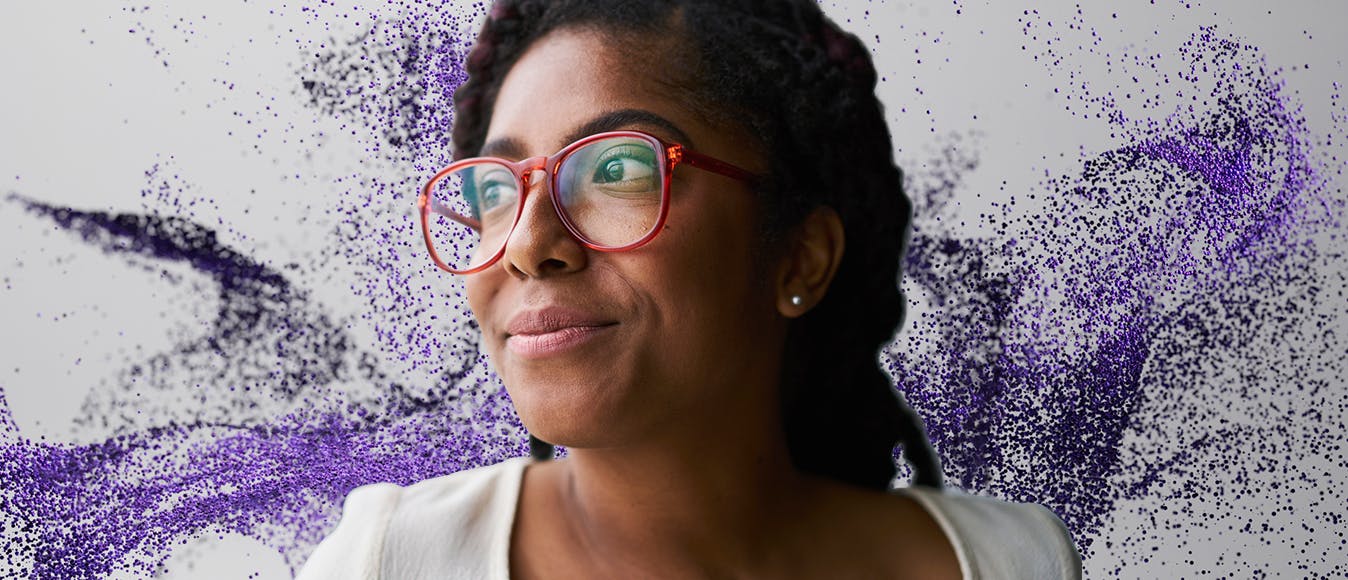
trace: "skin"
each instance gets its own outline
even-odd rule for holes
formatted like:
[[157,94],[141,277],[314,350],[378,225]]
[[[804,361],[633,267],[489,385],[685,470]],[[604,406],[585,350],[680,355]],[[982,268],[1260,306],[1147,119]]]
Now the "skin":
[[[586,249],[563,227],[542,185],[534,185],[499,263],[465,280],[469,303],[481,326],[483,345],[527,428],[542,439],[570,448],[567,459],[532,464],[526,471],[511,542],[511,576],[518,578],[960,577],[952,547],[925,511],[907,498],[847,486],[798,472],[790,463],[778,409],[778,372],[788,321],[806,312],[827,290],[843,253],[843,228],[835,212],[824,208],[810,215],[766,265],[755,261],[757,203],[743,182],[683,165],[674,171],[668,224],[654,240],[635,251],[612,253]],[[670,40],[610,38],[585,30],[563,29],[536,40],[507,75],[499,92],[483,153],[514,159],[553,154],[587,125],[616,111],[642,111],[664,120],[606,127],[602,130],[638,129],[756,172],[766,166],[753,139],[738,129],[712,123],[683,104],[678,67],[625,56],[671,54]],[[506,346],[507,323],[516,313],[546,305],[575,307],[618,322],[579,347],[541,360],[518,357]]]

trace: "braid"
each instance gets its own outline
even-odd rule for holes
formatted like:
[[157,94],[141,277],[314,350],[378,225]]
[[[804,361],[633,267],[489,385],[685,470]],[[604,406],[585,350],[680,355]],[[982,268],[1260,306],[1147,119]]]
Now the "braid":
[[[530,42],[559,27],[601,24],[606,29],[660,33],[677,7],[698,62],[700,82],[693,89],[700,110],[714,121],[740,124],[758,138],[769,162],[769,180],[758,189],[765,215],[759,226],[765,247],[773,247],[814,208],[824,205],[834,208],[843,220],[847,248],[829,292],[812,310],[791,323],[786,342],[781,395],[788,448],[798,469],[865,487],[886,489],[896,473],[892,450],[897,442],[913,469],[915,485],[941,486],[940,465],[916,414],[904,402],[878,364],[878,349],[891,340],[904,315],[904,299],[897,287],[913,207],[902,189],[902,173],[893,165],[891,139],[881,105],[874,93],[877,76],[866,46],[828,20],[813,0],[666,0],[643,2],[628,0],[502,0],[494,5],[467,63],[469,78],[455,93],[456,115],[453,138],[456,159],[475,155],[480,151],[502,79]],[[531,455],[551,458],[552,446],[531,437]]]
[[536,26],[541,5],[536,2],[518,2],[511,0],[500,0],[494,4],[465,62],[468,78],[454,93],[455,118],[452,133],[455,159],[460,159],[474,155],[481,149],[491,118],[497,91],[503,79],[523,48],[534,36],[529,29],[531,25]]

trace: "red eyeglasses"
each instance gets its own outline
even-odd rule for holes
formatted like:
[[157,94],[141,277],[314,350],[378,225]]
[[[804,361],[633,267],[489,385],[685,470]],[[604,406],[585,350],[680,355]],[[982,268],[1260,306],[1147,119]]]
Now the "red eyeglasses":
[[617,131],[595,134],[572,143],[551,156],[530,158],[515,162],[493,157],[477,157],[456,162],[437,173],[424,187],[418,201],[423,232],[428,251],[438,267],[455,274],[472,274],[492,266],[504,253],[506,242],[521,217],[532,174],[542,170],[549,179],[548,191],[561,222],[581,244],[596,251],[629,251],[650,242],[662,228],[668,214],[671,176],[674,168],[681,163],[753,184],[756,176],[734,165],[691,151],[679,144],[666,143],[653,135],[637,131]]

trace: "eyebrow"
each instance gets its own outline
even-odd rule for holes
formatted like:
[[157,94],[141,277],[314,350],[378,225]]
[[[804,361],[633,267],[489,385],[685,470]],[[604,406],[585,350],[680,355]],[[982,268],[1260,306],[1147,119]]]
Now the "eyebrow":
[[[691,149],[695,148],[687,134],[671,121],[653,112],[640,109],[622,109],[605,113],[585,123],[572,132],[565,141],[569,144],[597,133],[638,127],[654,129],[677,142]],[[525,157],[523,144],[520,140],[510,137],[502,137],[486,143],[480,151],[480,156],[488,156],[518,159]]]

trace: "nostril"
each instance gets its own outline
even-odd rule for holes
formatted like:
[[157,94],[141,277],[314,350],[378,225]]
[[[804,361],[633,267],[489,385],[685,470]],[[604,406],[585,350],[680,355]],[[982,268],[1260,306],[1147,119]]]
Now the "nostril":
[[562,260],[554,258],[548,258],[539,264],[538,269],[541,272],[556,271],[563,271],[568,268],[568,264]]

